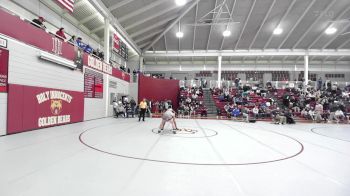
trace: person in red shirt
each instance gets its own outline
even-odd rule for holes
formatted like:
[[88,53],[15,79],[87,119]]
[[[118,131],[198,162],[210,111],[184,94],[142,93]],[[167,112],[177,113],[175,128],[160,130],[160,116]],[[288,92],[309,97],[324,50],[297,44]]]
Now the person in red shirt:
[[59,38],[63,39],[66,39],[66,37],[64,32],[64,28],[60,28],[56,33],[57,36],[58,34]]

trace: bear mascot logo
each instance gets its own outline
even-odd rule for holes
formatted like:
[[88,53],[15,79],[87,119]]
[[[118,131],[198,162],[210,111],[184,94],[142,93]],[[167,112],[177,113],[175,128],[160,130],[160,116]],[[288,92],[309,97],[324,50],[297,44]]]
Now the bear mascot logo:
[[51,100],[51,106],[50,106],[52,114],[55,115],[59,115],[61,113],[62,109],[62,100]]

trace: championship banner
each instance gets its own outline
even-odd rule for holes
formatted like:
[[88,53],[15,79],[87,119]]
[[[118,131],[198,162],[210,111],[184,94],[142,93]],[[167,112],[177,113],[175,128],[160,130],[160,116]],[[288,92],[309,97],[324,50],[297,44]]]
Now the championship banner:
[[84,77],[84,97],[87,98],[103,98],[103,74],[89,69],[85,68]]
[[120,54],[120,41],[121,41],[117,34],[114,34],[113,37],[113,51],[114,51],[118,54]]
[[90,55],[84,54],[83,59],[83,65],[93,69],[94,70],[100,71],[100,72],[108,74],[125,81],[130,82],[130,75],[121,71],[102,61]]
[[0,49],[0,93],[3,92],[7,92],[8,73],[8,69],[9,55],[9,51],[5,49],[1,48]]
[[7,133],[10,134],[22,132],[35,129],[61,125],[66,124],[83,121],[84,111],[84,97],[83,92],[70,91],[38,87],[19,85],[11,84],[9,86],[8,105]]

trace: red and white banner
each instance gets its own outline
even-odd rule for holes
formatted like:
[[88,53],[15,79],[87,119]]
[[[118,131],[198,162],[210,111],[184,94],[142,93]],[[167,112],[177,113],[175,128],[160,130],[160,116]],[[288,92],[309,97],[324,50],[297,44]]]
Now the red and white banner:
[[59,4],[60,4],[65,8],[72,12],[73,12],[74,8],[74,0],[57,0]]
[[83,92],[70,91],[38,87],[10,84],[9,83],[8,102],[8,109],[7,132],[9,134],[17,133],[35,129],[60,125],[83,121],[84,111],[84,96]]
[[110,65],[105,63],[90,55],[84,55],[83,60],[83,64],[88,66],[89,67],[99,71],[113,76],[117,78],[121,79],[125,81],[130,82],[130,75],[120,70],[115,68]]
[[114,34],[113,37],[113,50],[118,54],[120,54],[120,41],[121,41],[117,34]]
[[5,49],[1,48],[0,49],[0,93],[3,92],[7,92],[8,73],[8,67],[9,55],[9,51]]

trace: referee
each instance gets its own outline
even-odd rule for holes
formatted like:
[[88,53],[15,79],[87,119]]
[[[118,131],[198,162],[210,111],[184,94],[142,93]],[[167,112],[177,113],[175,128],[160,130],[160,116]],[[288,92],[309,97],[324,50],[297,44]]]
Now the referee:
[[140,102],[139,106],[140,110],[139,119],[140,122],[142,116],[143,120],[144,122],[145,120],[145,114],[147,107],[147,103],[145,98]]

